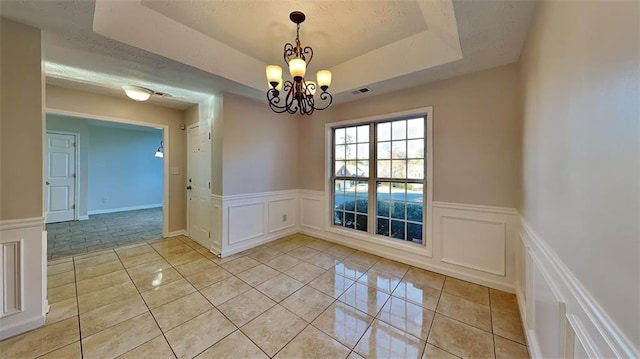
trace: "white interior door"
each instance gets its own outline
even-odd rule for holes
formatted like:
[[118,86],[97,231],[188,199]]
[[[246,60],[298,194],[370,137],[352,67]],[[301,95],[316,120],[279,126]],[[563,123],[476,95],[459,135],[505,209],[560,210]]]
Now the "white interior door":
[[75,165],[76,149],[75,145],[76,141],[76,136],[71,134],[47,133],[46,141],[47,149],[47,166],[45,188],[46,209],[47,213],[47,223],[51,223],[74,220],[75,216],[76,170]]
[[188,203],[188,217],[189,237],[207,247],[211,247],[210,238],[210,190],[210,156],[211,148],[209,127],[205,125],[189,126],[188,133],[188,166],[187,181]]

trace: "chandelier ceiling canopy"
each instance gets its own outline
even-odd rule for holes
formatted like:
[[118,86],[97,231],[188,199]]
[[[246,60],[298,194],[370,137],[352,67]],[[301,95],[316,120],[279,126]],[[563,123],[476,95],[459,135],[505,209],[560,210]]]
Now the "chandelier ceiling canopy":
[[[299,38],[300,24],[305,21],[305,14],[299,11],[292,11],[289,16],[290,20],[297,25],[295,44],[288,43],[284,44],[284,60],[288,67],[293,81],[283,81],[281,67],[276,65],[267,65],[266,74],[270,87],[267,92],[267,96],[270,108],[277,113],[287,112],[291,114],[297,113],[310,115],[316,110],[324,110],[332,104],[332,95],[327,91],[331,83],[332,75],[329,70],[321,70],[317,72],[316,77],[317,82],[305,80],[306,70],[313,57],[313,50],[310,46],[302,47]],[[316,93],[319,86],[321,92],[316,99]]]

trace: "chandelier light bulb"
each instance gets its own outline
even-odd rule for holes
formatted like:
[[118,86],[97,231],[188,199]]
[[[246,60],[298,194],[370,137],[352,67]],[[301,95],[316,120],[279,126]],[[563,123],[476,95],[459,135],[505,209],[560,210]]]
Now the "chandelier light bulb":
[[317,72],[317,78],[318,84],[323,91],[327,90],[331,83],[332,78],[332,74],[330,71],[326,70],[321,70]]
[[266,68],[266,75],[269,83],[273,86],[277,85],[277,84],[282,82],[282,69],[280,66],[274,65],[268,65]]
[[291,76],[293,77],[296,82],[299,82],[305,76],[306,72],[306,65],[305,61],[299,58],[294,58],[296,59],[291,59],[289,62],[289,68]]

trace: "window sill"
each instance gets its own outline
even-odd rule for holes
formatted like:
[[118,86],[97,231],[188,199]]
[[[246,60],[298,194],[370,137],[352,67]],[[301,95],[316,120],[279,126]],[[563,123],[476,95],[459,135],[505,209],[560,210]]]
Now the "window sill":
[[428,257],[432,257],[431,252],[427,247],[428,239],[422,244],[417,244],[387,237],[383,237],[365,232],[347,229],[335,226],[330,224],[326,229],[327,232],[352,239],[383,246],[404,252],[414,254],[419,254]]

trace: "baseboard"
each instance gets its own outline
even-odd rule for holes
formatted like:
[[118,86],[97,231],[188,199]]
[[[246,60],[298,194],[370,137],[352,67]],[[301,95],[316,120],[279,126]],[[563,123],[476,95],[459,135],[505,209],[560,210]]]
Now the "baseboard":
[[291,229],[280,231],[277,233],[270,233],[269,235],[253,238],[245,243],[241,245],[237,245],[229,249],[220,255],[223,257],[229,256],[264,244],[301,232],[296,228],[291,228]]
[[[526,283],[520,283],[517,290],[518,301],[532,358],[557,357],[578,357],[583,356],[603,358],[640,358],[640,351],[602,308],[550,246],[528,224],[526,220],[522,219],[522,250],[526,259],[523,263]],[[559,345],[550,345],[549,337],[556,337],[548,333],[559,334]],[[544,306],[535,306],[541,302]]]
[[136,206],[122,207],[108,209],[92,210],[88,211],[88,215],[104,214],[111,213],[129,211],[147,209],[163,207],[163,203],[155,203],[157,204],[152,204]]
[[172,237],[183,235],[184,236],[188,236],[188,234],[186,230],[180,230],[176,231],[170,232],[165,235],[163,235],[163,238],[167,238]]
[[46,316],[44,315],[39,315],[38,317],[32,318],[10,325],[3,325],[0,330],[0,340],[3,340],[37,328],[42,326],[45,324]]
[[362,251],[383,257],[413,266],[445,275],[500,290],[511,293],[515,293],[515,287],[511,284],[493,280],[492,279],[458,271],[431,263],[426,262],[421,258],[413,258],[400,254],[391,252],[386,247],[373,246],[359,241],[355,241],[324,231],[320,231],[302,227],[299,230],[300,233],[350,247]]
[[89,220],[89,216],[87,215],[85,216],[79,216],[78,219],[79,221],[88,220]]

